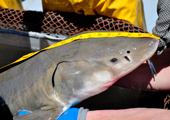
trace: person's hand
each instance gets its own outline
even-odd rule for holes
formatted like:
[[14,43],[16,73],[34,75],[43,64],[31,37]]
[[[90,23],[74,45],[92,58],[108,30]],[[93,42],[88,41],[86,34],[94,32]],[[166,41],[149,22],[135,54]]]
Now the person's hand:
[[153,109],[149,108],[151,109],[143,108],[134,108],[130,109],[116,110],[104,110],[90,111],[87,113],[86,120],[170,120],[170,112],[169,110],[161,109]]
[[159,0],[158,3],[157,8],[158,18],[156,22],[156,26],[154,27],[152,31],[155,35],[160,37],[161,38],[159,46],[157,51],[157,55],[160,55],[163,51],[163,50],[167,48],[169,43],[170,43],[170,0]]

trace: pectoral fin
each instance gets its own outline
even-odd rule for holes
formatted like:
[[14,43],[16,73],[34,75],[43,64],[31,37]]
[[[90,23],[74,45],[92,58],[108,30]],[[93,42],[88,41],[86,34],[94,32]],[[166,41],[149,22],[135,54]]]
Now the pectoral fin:
[[44,110],[35,110],[37,111],[32,111],[34,112],[26,114],[19,116],[14,116],[13,120],[55,120],[63,113],[59,112],[55,111],[57,110],[42,111]]

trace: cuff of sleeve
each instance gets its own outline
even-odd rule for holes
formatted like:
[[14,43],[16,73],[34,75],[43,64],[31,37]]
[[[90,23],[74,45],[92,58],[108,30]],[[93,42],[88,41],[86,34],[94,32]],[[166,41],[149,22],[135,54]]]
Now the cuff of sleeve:
[[157,50],[156,53],[157,55],[161,55],[161,54],[165,48],[166,49],[167,49],[167,45],[165,41],[162,39],[160,39],[159,45]]
[[82,106],[79,110],[79,112],[77,120],[86,120],[86,115],[88,111],[88,109],[84,109]]

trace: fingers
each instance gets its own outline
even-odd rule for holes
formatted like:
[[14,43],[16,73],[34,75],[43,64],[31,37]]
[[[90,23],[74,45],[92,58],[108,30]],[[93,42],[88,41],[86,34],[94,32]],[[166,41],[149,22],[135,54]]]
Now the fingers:
[[139,108],[132,108],[132,109],[116,110],[102,110],[94,111],[90,111],[87,113],[86,120],[169,120],[170,116],[170,112],[169,110],[161,109],[155,109]]

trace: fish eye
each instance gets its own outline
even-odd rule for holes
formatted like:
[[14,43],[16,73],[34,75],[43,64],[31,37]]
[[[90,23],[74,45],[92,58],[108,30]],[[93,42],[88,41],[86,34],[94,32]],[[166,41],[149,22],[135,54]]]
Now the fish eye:
[[112,58],[110,61],[114,63],[117,61],[117,58]]
[[129,55],[131,51],[128,50],[127,52]]

